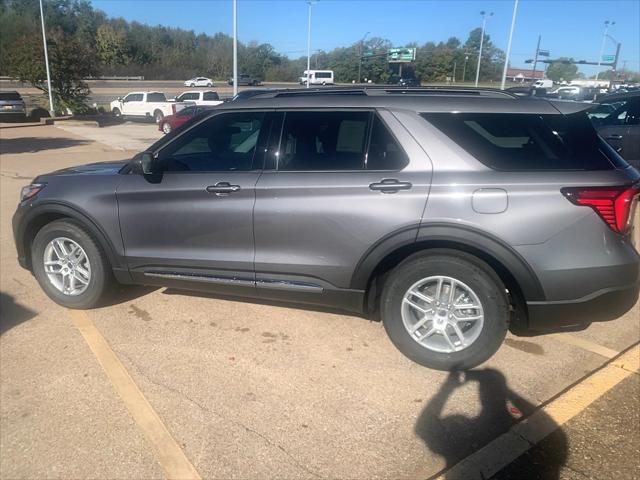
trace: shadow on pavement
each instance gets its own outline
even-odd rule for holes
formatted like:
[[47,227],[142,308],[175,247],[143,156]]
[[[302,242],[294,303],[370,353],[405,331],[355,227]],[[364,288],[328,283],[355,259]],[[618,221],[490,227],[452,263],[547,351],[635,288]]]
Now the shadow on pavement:
[[133,300],[147,295],[159,289],[161,287],[137,285],[126,285],[116,284],[112,291],[100,302],[99,307],[101,308],[108,307],[129,302]]
[[5,332],[18,325],[36,316],[38,313],[22,306],[14,301],[14,297],[10,295],[0,292],[0,335],[4,334]]
[[[498,436],[506,432],[523,417],[527,417],[535,410],[535,406],[525,400],[516,393],[509,389],[504,375],[496,369],[487,368],[465,372],[452,372],[429,402],[416,421],[415,432],[432,452],[445,458],[446,468],[432,478],[443,474],[445,478],[454,478],[447,475],[447,471],[460,461],[481,448]],[[559,438],[556,445],[555,456],[550,463],[526,465],[518,474],[518,480],[549,479],[558,479],[561,467],[565,464],[567,457],[567,441],[566,437],[560,428],[556,433]],[[459,414],[443,416],[447,400],[456,390],[469,382],[478,382],[481,407],[480,413],[474,418]]]
[[44,150],[61,149],[92,143],[87,140],[66,138],[48,137],[24,137],[22,138],[3,138],[0,142],[0,154],[11,154],[32,153]]

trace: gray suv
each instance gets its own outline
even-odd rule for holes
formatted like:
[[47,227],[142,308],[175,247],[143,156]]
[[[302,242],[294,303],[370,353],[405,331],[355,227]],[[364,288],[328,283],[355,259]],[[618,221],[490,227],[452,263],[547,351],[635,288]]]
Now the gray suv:
[[628,311],[639,297],[640,257],[632,242],[632,220],[640,191],[639,174],[596,134],[584,110],[590,105],[525,98],[494,90],[378,88],[271,91],[246,101],[228,103],[192,120],[128,162],[89,164],[42,175],[25,188],[12,224],[20,263],[33,272],[44,291],[57,303],[72,308],[89,308],[99,303],[112,280],[311,305],[329,306],[380,318],[397,349],[416,362],[435,369],[466,369],[484,362],[499,348],[508,329],[524,334],[585,328],[590,322],[614,319]]

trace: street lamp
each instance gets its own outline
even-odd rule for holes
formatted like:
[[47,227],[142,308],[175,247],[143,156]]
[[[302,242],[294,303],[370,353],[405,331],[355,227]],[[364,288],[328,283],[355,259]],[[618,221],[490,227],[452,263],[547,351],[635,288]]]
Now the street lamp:
[[307,0],[308,8],[308,27],[307,50],[307,61],[306,84],[306,88],[310,88],[310,79],[309,75],[310,67],[311,39],[311,13],[312,9],[311,8],[318,0]]
[[237,95],[238,91],[238,73],[237,50],[237,0],[233,0],[233,96]]
[[462,80],[463,84],[466,80],[466,70],[467,64],[469,57],[469,55],[465,53],[465,60],[463,68]]
[[45,24],[43,10],[42,0],[40,0],[39,3],[40,10],[42,31],[43,39],[44,53],[46,69],[49,101],[50,107],[49,111],[51,118],[55,116],[53,100],[52,93],[50,71],[49,66],[46,35]]
[[518,4],[518,0],[515,0],[513,11],[512,19],[508,41],[508,43],[503,72],[501,84],[501,89],[504,90],[505,86],[507,72],[509,59],[511,50],[512,42],[513,35],[517,12]]
[[362,82],[361,81],[361,74],[363,47],[364,42],[366,38],[370,33],[371,32],[366,32],[366,33],[362,38],[360,41],[359,46],[359,58],[358,79],[358,83]]
[[[484,35],[486,24],[487,15],[485,11],[481,11],[480,13],[482,17],[482,21],[481,38],[478,56],[477,71],[476,70],[475,87],[479,86],[478,85],[481,62],[481,58],[483,46]],[[489,17],[493,16],[493,11],[488,14]]]
[[606,20],[604,23],[605,27],[604,31],[601,45],[600,54],[598,58],[597,73],[596,71],[595,81],[597,81],[599,76],[602,57],[604,50],[606,39],[608,35],[608,31],[609,27],[615,25],[616,21],[612,21]]

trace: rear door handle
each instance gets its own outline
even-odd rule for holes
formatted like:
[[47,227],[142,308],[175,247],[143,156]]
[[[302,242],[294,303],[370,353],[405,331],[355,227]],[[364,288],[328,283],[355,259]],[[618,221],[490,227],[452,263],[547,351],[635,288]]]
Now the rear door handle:
[[608,140],[619,140],[623,138],[622,135],[616,134],[612,134],[608,136],[605,138]]
[[228,182],[218,182],[217,184],[210,186],[206,188],[207,192],[212,193],[218,196],[225,196],[238,191],[242,188],[238,185],[233,185]]
[[383,193],[395,193],[400,190],[407,190],[412,188],[412,184],[410,182],[406,182],[400,181],[396,179],[384,179],[379,182],[370,183],[369,188],[374,191],[379,191]]

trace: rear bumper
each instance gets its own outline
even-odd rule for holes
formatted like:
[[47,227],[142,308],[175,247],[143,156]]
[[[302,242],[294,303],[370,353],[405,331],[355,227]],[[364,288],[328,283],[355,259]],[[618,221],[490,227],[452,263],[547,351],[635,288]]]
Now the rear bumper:
[[624,287],[603,289],[581,298],[573,300],[555,301],[539,301],[527,302],[528,314],[528,330],[535,332],[545,332],[583,326],[595,322],[600,322],[613,320],[623,315],[631,309],[637,301],[640,293],[640,284],[636,284]]

